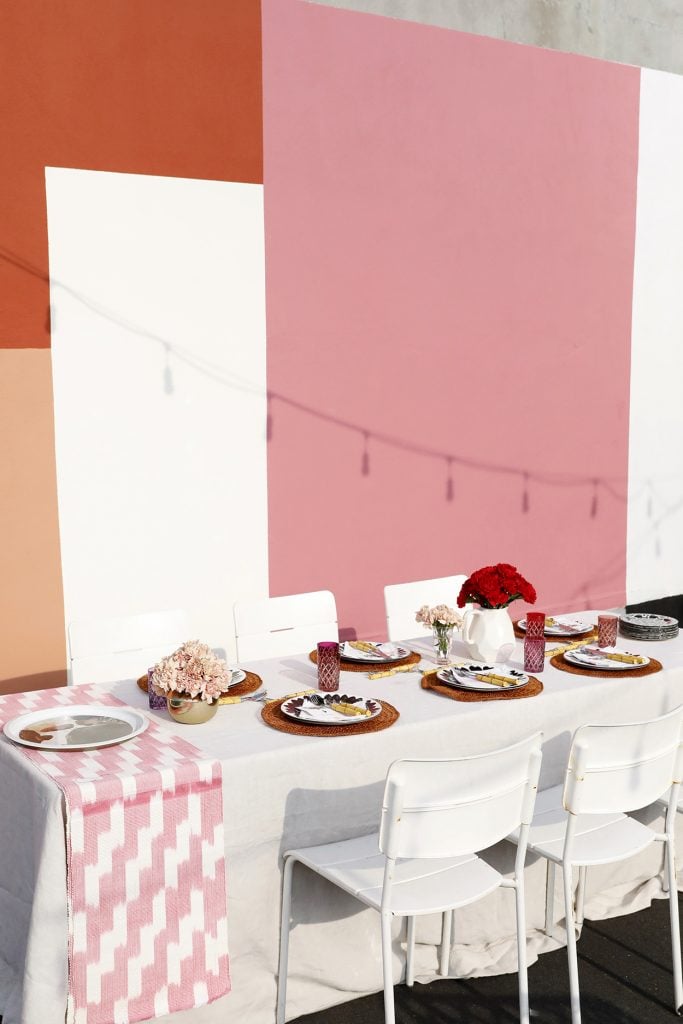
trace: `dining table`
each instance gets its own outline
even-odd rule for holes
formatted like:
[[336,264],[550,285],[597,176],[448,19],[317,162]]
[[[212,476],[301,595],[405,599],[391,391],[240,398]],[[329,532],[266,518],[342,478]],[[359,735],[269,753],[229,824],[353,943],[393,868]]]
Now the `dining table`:
[[[231,992],[202,1007],[157,1017],[172,1024],[272,1024],[275,1018],[282,858],[284,851],[369,834],[377,829],[388,765],[400,758],[456,758],[502,747],[540,730],[543,734],[542,790],[562,783],[573,731],[587,723],[625,723],[656,717],[683,703],[683,636],[674,639],[652,642],[619,639],[620,646],[662,662],[662,670],[649,675],[568,674],[549,664],[537,675],[543,690],[528,698],[460,701],[422,687],[419,669],[372,680],[367,673],[341,671],[340,692],[390,702],[400,717],[383,731],[294,735],[268,726],[262,716],[263,702],[247,701],[221,706],[212,721],[190,727],[172,719],[165,709],[149,710],[147,695],[132,678],[101,685],[101,692],[141,710],[169,734],[189,740],[205,758],[221,761]],[[27,758],[21,748],[0,735],[0,1016],[5,1024],[68,1024],[68,935],[64,800],[61,790]],[[318,876],[298,866],[294,877],[288,995],[288,1019],[382,990],[379,916]],[[483,901],[455,912],[448,975],[460,978],[516,971],[514,896],[499,888]],[[588,871],[585,911],[587,919],[614,916],[644,907],[662,894],[662,844],[654,844],[635,858]],[[529,962],[564,943],[561,899],[556,899],[556,923],[551,935],[545,933],[546,863],[529,854],[525,873]],[[317,687],[317,668],[308,652],[241,665],[260,676],[270,699]],[[415,981],[428,982],[438,977],[442,917],[435,915],[417,920]],[[516,848],[503,841],[481,855],[503,872],[512,872]],[[394,921],[394,978],[401,980],[405,956],[404,922]],[[434,649],[428,636],[403,642],[422,657],[420,669],[434,668]],[[654,804],[636,813],[651,823],[664,813]],[[523,668],[523,644],[519,639],[508,664]],[[458,639],[451,652],[456,659],[468,656]],[[580,615],[594,623],[597,611],[585,611]]]

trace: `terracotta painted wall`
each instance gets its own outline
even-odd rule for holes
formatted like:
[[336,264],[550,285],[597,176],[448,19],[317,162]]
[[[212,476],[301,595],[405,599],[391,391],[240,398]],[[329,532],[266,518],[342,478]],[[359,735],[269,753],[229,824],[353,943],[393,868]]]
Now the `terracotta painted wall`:
[[[251,182],[262,181],[260,6],[258,0],[200,0],[190,5],[159,1],[109,0],[95,4],[80,0],[57,5],[36,0],[8,0],[0,6],[0,121],[4,129],[0,152],[0,383],[13,397],[3,408],[2,474],[12,479],[11,498],[0,503],[0,530],[3,569],[0,616],[8,643],[0,644],[0,679],[17,676],[53,679],[65,669],[64,628],[50,378],[50,330],[45,183],[46,165]],[[14,638],[25,641],[15,649]]]

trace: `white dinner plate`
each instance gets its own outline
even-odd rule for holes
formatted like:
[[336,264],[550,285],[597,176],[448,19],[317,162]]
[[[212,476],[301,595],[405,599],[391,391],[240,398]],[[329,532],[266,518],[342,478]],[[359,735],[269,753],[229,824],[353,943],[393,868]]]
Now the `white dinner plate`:
[[604,657],[602,651],[609,653],[630,654],[634,653],[615,647],[600,649],[591,644],[571,651],[565,651],[563,657],[572,664],[582,667],[610,671],[628,671],[646,667],[650,662],[649,658],[639,655],[643,660],[638,663],[632,663],[616,661]]
[[[563,617],[556,617],[555,622],[551,625],[545,625],[544,630],[544,635],[553,637],[568,636],[580,636],[591,631],[593,626],[579,620]],[[526,631],[526,618],[518,620],[518,626],[522,631]]]
[[[362,697],[334,692],[318,695],[326,702],[322,706],[311,700],[309,695],[300,696],[287,700],[281,705],[281,709],[285,715],[304,724],[327,725],[339,726],[363,724],[377,717],[381,712],[382,708],[379,701]],[[333,709],[331,705],[335,703],[351,703],[369,711],[370,715],[346,715]]]
[[246,677],[246,672],[242,670],[237,669],[233,669],[231,673],[231,678],[227,690],[222,692],[228,692],[232,687],[237,685],[243,681]]
[[374,644],[373,646],[382,654],[386,655],[386,657],[356,649],[346,642],[340,643],[340,657],[345,660],[362,663],[381,664],[389,664],[410,656],[410,650],[390,642]]
[[12,742],[29,747],[53,751],[73,751],[94,749],[124,742],[143,732],[149,724],[148,718],[133,708],[105,705],[86,704],[69,706],[61,705],[28,712],[5,723],[3,732]]
[[[487,664],[483,663],[469,662],[464,665],[451,667],[442,669],[437,672],[437,678],[448,685],[457,688],[479,692],[506,691],[523,687],[529,682],[529,676],[519,670],[511,668],[507,663]],[[516,682],[505,687],[473,678],[474,674],[494,674],[514,678]]]

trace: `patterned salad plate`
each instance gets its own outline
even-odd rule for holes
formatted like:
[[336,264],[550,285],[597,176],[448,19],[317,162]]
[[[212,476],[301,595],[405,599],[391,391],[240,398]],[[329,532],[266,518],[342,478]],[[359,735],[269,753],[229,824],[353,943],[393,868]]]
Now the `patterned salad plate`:
[[[503,663],[488,664],[471,662],[463,665],[449,667],[438,671],[437,678],[444,683],[455,688],[480,692],[488,692],[517,689],[527,685],[530,676]],[[498,680],[486,681],[485,676],[497,676]]]
[[633,655],[633,652],[629,652],[621,648],[613,647],[601,649],[596,646],[587,645],[573,650],[565,651],[563,657],[570,663],[583,668],[596,669],[602,671],[629,671],[644,668],[650,663],[650,659],[644,656],[638,655],[641,660],[635,663],[615,660],[605,655]]
[[[356,725],[368,722],[380,715],[382,708],[380,702],[362,697],[334,692],[332,693],[305,695],[286,700],[281,706],[281,710],[286,716],[303,724],[341,726]],[[344,707],[344,711],[336,710],[335,705]],[[355,707],[362,713],[354,713],[351,709]]]
[[[559,637],[582,636],[594,629],[593,625],[576,619],[565,617],[552,618],[552,622],[544,624],[544,635],[552,637]],[[526,631],[526,619],[523,618],[518,621],[517,625],[520,630]]]
[[3,732],[12,742],[29,747],[52,751],[73,751],[95,749],[124,742],[143,732],[149,724],[147,717],[132,708],[105,705],[87,704],[85,705],[59,706],[52,709],[42,709],[26,713],[11,720],[5,724]]
[[383,643],[371,644],[376,653],[354,647],[350,642],[346,641],[340,644],[340,657],[345,660],[359,663],[378,664],[387,664],[404,659],[410,655],[410,650],[393,643]]

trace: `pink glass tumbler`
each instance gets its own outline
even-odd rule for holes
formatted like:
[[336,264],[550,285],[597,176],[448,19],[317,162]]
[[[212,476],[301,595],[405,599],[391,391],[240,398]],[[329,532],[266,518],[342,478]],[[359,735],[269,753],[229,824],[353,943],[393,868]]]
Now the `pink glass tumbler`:
[[544,639],[545,621],[545,612],[528,612],[525,618],[526,627],[525,634],[525,639]]
[[602,648],[616,646],[617,638],[618,618],[616,615],[606,614],[598,616],[598,647]]
[[545,641],[542,639],[526,637],[524,643],[524,671],[528,673],[531,672],[535,673],[540,672],[544,669],[545,661]]
[[148,670],[148,697],[150,709],[157,710],[166,710],[167,706],[167,699],[166,694],[156,690],[153,683],[153,667]]
[[318,642],[317,649],[318,681],[318,689],[322,691],[331,692],[339,690],[340,664],[339,642]]

